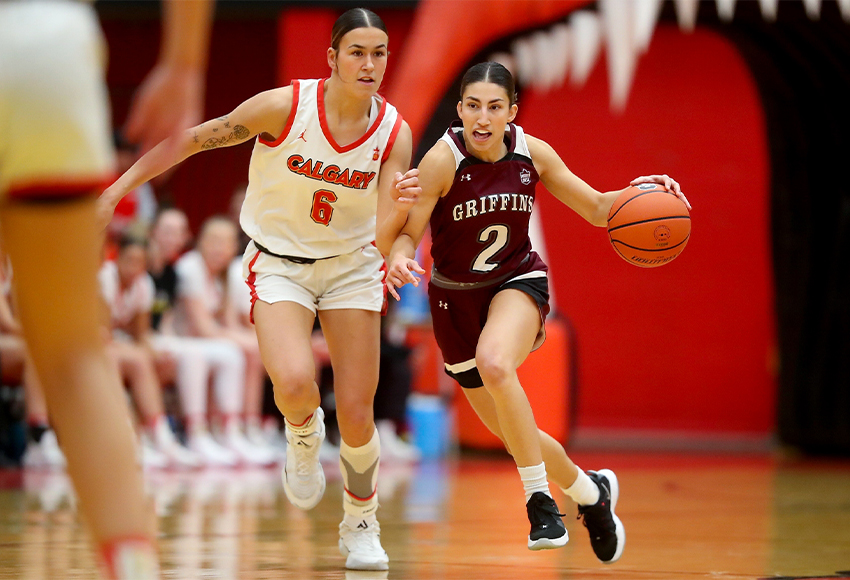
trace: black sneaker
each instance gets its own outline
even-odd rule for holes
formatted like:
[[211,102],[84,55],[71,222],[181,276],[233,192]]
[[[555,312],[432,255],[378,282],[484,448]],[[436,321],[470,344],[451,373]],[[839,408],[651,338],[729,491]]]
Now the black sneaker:
[[527,502],[527,512],[529,521],[531,525],[528,541],[528,549],[533,550],[553,549],[564,546],[569,540],[567,531],[561,518],[564,514],[559,513],[558,507],[553,499],[543,492],[535,492]]
[[600,496],[596,504],[578,507],[578,519],[583,519],[585,526],[588,530],[592,548],[598,559],[603,563],[609,564],[615,562],[621,557],[625,543],[625,533],[623,525],[615,513],[615,509],[619,493],[618,481],[616,476],[611,470],[602,470],[598,472],[588,471],[587,474],[599,488]]

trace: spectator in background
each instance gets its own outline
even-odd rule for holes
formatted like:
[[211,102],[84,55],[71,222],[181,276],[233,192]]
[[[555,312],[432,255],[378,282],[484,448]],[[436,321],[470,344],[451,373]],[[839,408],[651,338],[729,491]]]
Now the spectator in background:
[[174,360],[167,352],[154,350],[150,338],[150,314],[154,293],[153,283],[146,271],[146,244],[142,239],[125,236],[119,242],[116,262],[106,261],[99,272],[101,290],[110,312],[110,327],[113,337],[108,349],[118,365],[121,376],[128,384],[142,421],[142,458],[146,467],[164,467],[169,465],[195,467],[200,465],[201,459],[178,442],[165,416],[162,394],[157,369],[167,369],[173,366]]
[[177,274],[174,265],[186,248],[191,238],[188,221],[184,212],[174,207],[160,210],[154,221],[148,246],[147,259],[148,272],[154,282],[155,294],[151,318],[153,346],[160,351],[168,352],[176,360],[175,381],[185,424],[188,447],[199,455],[205,464],[211,466],[234,466],[241,460],[238,454],[215,441],[208,429],[207,410],[208,388],[212,378],[214,393],[226,393],[235,389],[239,390],[244,380],[244,357],[238,347],[228,340],[177,336],[173,330],[173,311],[177,298]]
[[172,325],[177,335],[228,340],[240,350],[245,362],[245,372],[241,383],[231,385],[227,391],[221,390],[216,392],[219,411],[222,415],[222,443],[250,463],[269,464],[276,460],[278,454],[262,441],[255,443],[244,437],[243,412],[248,412],[248,423],[258,424],[265,374],[259,354],[259,347],[254,333],[238,324],[232,302],[227,299],[227,275],[230,264],[236,256],[236,226],[226,217],[211,217],[203,223],[195,249],[184,255],[175,265],[177,276],[177,299]]

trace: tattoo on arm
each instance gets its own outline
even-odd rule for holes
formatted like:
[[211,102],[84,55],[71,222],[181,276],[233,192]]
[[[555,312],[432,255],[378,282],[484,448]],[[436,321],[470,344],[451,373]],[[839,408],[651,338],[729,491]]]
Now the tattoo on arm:
[[208,150],[224,146],[245,140],[250,134],[249,130],[245,127],[241,125],[236,125],[228,135],[216,138],[210,138],[202,144],[202,149]]

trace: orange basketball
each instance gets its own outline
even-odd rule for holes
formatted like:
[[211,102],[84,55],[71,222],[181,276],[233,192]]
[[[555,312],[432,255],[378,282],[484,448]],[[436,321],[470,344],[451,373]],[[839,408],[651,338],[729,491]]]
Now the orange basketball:
[[690,235],[691,223],[689,213],[684,203],[662,185],[653,183],[628,187],[617,199],[609,211],[608,220],[608,231],[610,240],[617,253],[627,261],[638,266],[648,268],[660,266],[670,262],[681,253],[688,241]]

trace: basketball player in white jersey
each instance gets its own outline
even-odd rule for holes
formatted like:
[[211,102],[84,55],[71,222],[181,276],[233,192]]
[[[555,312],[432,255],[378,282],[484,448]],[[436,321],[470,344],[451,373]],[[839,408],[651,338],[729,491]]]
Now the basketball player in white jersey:
[[[68,466],[84,516],[103,557],[104,571],[108,578],[158,579],[154,514],[144,492],[142,476],[135,462],[135,445],[123,389],[108,360],[100,332],[100,303],[96,276],[103,239],[97,227],[95,196],[115,169],[104,71],[105,43],[90,2],[15,0],[0,2],[0,168],[0,230],[14,269],[14,286],[20,320]],[[180,1],[166,2],[160,57],[133,105],[127,138],[143,143],[156,142],[198,121],[202,107],[212,4],[208,1]]]
[[384,303],[383,260],[375,245],[376,223],[383,223],[393,240],[406,219],[406,210],[419,193],[417,170],[408,171],[412,153],[412,134],[394,107],[377,95],[387,64],[388,40],[385,24],[373,12],[360,8],[346,11],[335,23],[327,59],[332,72],[328,79],[295,81],[289,86],[263,92],[242,103],[232,113],[203,124],[155,147],[106,190],[101,198],[104,220],[123,195],[193,154],[205,150],[242,143],[256,136],[249,172],[249,185],[239,220],[252,240],[245,251],[243,272],[251,289],[253,317],[264,364],[273,382],[276,403],[286,419],[286,434],[289,444],[283,484],[290,502],[305,510],[316,506],[325,491],[325,479],[317,454],[325,433],[310,339],[315,317],[319,316],[330,353],[341,437],[340,465],[345,489],[339,546],[349,569],[387,570],[388,558],[380,543],[376,486],[380,445],[373,418],[373,401],[378,379],[380,316]]

